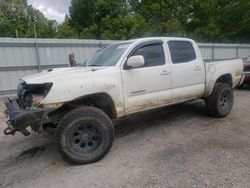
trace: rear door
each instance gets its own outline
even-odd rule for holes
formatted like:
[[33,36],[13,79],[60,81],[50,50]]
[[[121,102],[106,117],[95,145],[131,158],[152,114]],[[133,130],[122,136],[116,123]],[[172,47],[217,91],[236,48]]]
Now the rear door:
[[199,98],[204,93],[205,85],[205,69],[203,61],[199,55],[198,57],[199,50],[197,46],[194,42],[190,41],[178,41],[172,40],[168,42],[168,46],[172,63],[172,102],[177,102],[184,101],[190,99]]

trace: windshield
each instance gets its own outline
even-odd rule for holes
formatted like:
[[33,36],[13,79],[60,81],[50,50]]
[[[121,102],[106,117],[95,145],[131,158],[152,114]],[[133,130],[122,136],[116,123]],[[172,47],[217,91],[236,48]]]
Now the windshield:
[[121,56],[131,43],[126,42],[128,43],[123,43],[110,45],[107,47],[99,51],[98,51],[86,61],[85,66],[115,66],[117,62]]

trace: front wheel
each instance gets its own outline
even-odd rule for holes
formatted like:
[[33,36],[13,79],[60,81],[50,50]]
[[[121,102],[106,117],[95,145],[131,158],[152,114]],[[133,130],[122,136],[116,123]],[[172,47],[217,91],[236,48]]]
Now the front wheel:
[[231,111],[234,101],[234,96],[232,87],[228,84],[227,83],[223,83],[217,82],[219,83],[216,83],[213,90],[211,94],[206,100],[206,107],[209,114],[213,116],[218,118],[222,118],[228,115]]
[[71,163],[76,164],[85,164],[95,162],[99,160],[105,156],[111,148],[113,142],[114,136],[114,131],[112,123],[108,116],[101,110],[97,108],[93,107],[89,107],[80,107],[66,114],[60,122],[56,132],[57,142],[58,147],[60,152],[65,160]]

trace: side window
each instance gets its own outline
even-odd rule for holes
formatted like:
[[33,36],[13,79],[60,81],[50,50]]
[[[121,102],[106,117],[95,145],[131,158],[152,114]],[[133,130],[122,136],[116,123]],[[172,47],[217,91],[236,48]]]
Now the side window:
[[143,56],[145,60],[145,64],[144,67],[148,67],[155,66],[164,65],[165,63],[164,51],[163,50],[162,44],[154,44],[150,45],[144,46],[136,50],[133,54],[133,56],[136,55],[141,55]]
[[193,47],[191,43],[186,41],[169,41],[168,44],[170,51],[172,61],[174,64],[183,63],[189,62],[196,59],[196,55]]

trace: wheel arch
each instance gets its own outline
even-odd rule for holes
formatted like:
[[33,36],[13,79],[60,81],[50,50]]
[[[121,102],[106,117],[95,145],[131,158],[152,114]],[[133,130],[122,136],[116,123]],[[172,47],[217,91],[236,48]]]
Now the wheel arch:
[[232,88],[233,84],[232,75],[229,73],[225,74],[224,74],[219,77],[216,81],[215,84],[219,82],[224,83],[225,83],[229,84]]
[[212,92],[214,88],[215,84],[220,82],[222,83],[226,83],[230,85],[232,87],[234,87],[233,78],[232,73],[228,71],[225,70],[223,70],[227,72],[217,72],[216,74],[212,75],[211,74],[208,78],[209,81],[206,84],[206,89],[204,95],[204,97],[208,97]]
[[111,96],[107,93],[94,93],[96,94],[91,94],[77,98],[72,101],[69,102],[69,105],[73,105],[75,107],[84,105],[89,106],[93,106],[98,108],[102,110],[108,115],[110,119],[114,119],[117,118],[117,113],[116,109],[115,104]]

